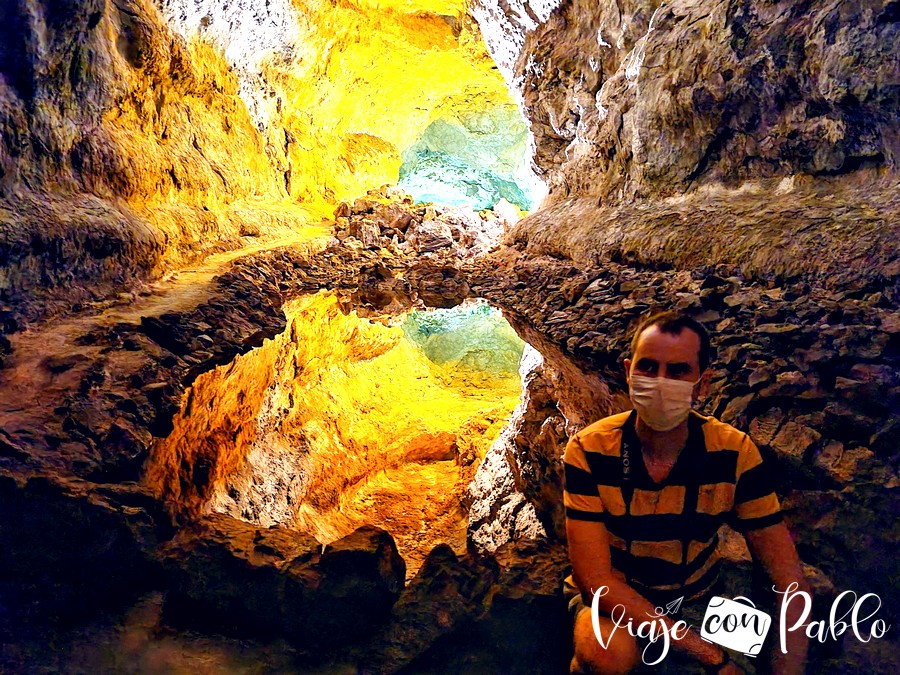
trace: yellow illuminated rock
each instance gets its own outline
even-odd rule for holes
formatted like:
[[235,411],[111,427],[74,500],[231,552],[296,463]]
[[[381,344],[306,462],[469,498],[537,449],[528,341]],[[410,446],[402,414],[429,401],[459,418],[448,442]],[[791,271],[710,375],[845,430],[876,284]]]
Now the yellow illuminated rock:
[[179,518],[188,519],[209,511],[225,512],[262,525],[289,523],[327,543],[369,521],[390,531],[413,566],[437,543],[450,541],[464,551],[466,515],[459,501],[479,461],[503,427],[519,399],[522,385],[517,376],[500,377],[434,364],[397,328],[342,314],[334,295],[322,293],[291,302],[286,309],[290,328],[261,347],[199,378],[186,396],[172,433],[154,448],[146,480]]
[[[436,119],[456,119],[498,107],[513,108],[512,100],[462,2],[322,2],[279,0],[199,4],[182,0],[128,0],[100,4],[93,14],[38,0],[25,0],[15,11],[28,44],[53,44],[34,53],[33,76],[0,79],[0,240],[20,248],[0,282],[11,294],[61,284],[92,287],[99,294],[121,288],[122,283],[188,266],[207,255],[290,234],[331,215],[336,203],[398,179],[403,153]],[[65,270],[45,269],[26,243],[36,237],[65,252]]]
[[291,194],[304,201],[354,198],[372,187],[397,181],[402,154],[434,120],[513,104],[504,82],[487,53],[476,27],[466,15],[463,2],[377,3],[295,3],[308,23],[290,63],[268,64],[265,76],[278,96],[284,97],[282,112],[273,119],[268,133],[271,139],[287,131],[286,162],[291,168]]

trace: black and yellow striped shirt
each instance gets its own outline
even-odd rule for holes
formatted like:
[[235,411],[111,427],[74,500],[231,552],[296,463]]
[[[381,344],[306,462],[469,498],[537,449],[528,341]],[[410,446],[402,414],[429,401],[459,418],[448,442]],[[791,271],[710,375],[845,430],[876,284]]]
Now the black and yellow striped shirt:
[[602,522],[609,533],[611,562],[633,588],[652,601],[665,603],[678,597],[695,598],[710,589],[718,576],[717,531],[724,522],[742,533],[781,522],[780,504],[774,490],[772,467],[764,461],[750,438],[730,425],[692,411],[688,419],[688,440],[667,477],[657,484],[646,471],[635,429],[636,411],[630,411],[599,420],[571,437],[564,454],[566,518]]

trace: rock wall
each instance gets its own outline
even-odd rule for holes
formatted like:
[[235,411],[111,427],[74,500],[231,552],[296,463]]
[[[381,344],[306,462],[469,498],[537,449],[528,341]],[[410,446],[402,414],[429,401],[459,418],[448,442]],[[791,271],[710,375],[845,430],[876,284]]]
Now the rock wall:
[[242,245],[242,237],[263,235],[299,226],[307,218],[303,211],[281,202],[288,195],[238,94],[238,81],[213,47],[197,41],[189,43],[173,34],[153,3],[137,0],[125,2],[6,3],[0,16],[0,130],[0,291],[4,305],[25,305],[25,318],[50,312],[49,300],[91,301],[130,281],[155,275],[213,252]]
[[511,104],[435,120],[425,129],[417,140],[404,151],[399,174],[399,186],[412,194],[417,201],[451,205],[468,204],[477,210],[493,208],[501,198],[528,212],[542,200],[545,190],[530,169],[528,149],[530,135],[516,106]]
[[[551,191],[544,205],[512,228],[504,247],[476,265],[482,271],[468,279],[473,291],[503,309],[516,329],[566,373],[556,400],[591,420],[627,406],[621,360],[627,353],[627,337],[641,315],[663,307],[687,310],[712,329],[719,352],[711,397],[704,409],[746,429],[763,449],[779,457],[783,479],[781,492],[802,558],[826,571],[838,588],[872,587],[881,592],[897,574],[884,564],[896,542],[887,513],[896,513],[896,448],[888,441],[897,425],[897,306],[900,259],[898,244],[898,91],[895,85],[900,41],[896,2],[563,2],[542,21],[522,22],[517,8],[483,1],[475,11],[485,33],[518,25],[504,45],[516,45],[511,84],[517,88],[536,143],[534,159]],[[608,394],[591,399],[577,392],[596,391],[590,380],[602,382]],[[893,590],[885,606],[899,603]]]
[[[899,64],[895,3],[882,1],[811,4],[806,2],[669,2],[620,0],[601,4],[569,0],[529,30],[507,38],[505,45],[523,41],[512,78],[521,93],[536,145],[535,162],[549,179],[552,200],[589,193],[613,202],[625,198],[681,194],[704,184],[737,184],[749,179],[798,174],[821,176],[850,173],[863,167],[896,167],[898,149],[897,94],[893,81]],[[489,2],[476,12],[486,36],[497,32],[497,26],[517,21],[517,7],[502,12]]]
[[[512,103],[500,77],[494,71],[473,22],[465,15],[463,3],[425,1],[372,6],[366,2],[325,5],[314,3],[199,2],[179,0],[163,0],[162,10],[173,30],[188,40],[208,41],[220,51],[239,80],[239,90],[291,195],[304,201],[329,202],[358,196],[373,186],[396,181],[402,155],[433,121],[471,114],[480,109],[503,111]],[[500,144],[512,146],[514,138]]]
[[566,437],[566,421],[559,411],[546,375],[542,356],[530,345],[523,356],[520,369],[523,389],[522,398],[506,426],[486,454],[467,489],[468,523],[468,538],[478,552],[491,552],[510,541],[521,539],[564,538],[564,532],[558,529],[563,521],[562,506],[557,498],[562,487],[562,466],[561,459]]
[[521,21],[521,8],[483,1],[473,11],[486,35],[508,35],[501,46],[488,38],[496,57],[512,44],[516,55],[510,83],[518,92],[536,144],[534,161],[551,191],[543,207],[517,225],[507,240],[533,256],[544,254],[571,259],[580,266],[606,261],[688,269],[725,265],[764,279],[805,277],[819,285],[847,288],[893,280],[897,274],[897,175],[898,97],[892,74],[897,72],[900,37],[894,3],[631,2],[589,3],[565,1],[541,21]]

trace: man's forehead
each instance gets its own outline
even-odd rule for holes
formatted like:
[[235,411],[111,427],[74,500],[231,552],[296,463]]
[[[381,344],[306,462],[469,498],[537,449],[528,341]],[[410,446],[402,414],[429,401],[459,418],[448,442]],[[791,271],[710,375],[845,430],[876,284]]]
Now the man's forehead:
[[654,325],[646,329],[639,335],[633,359],[650,358],[674,362],[691,362],[699,358],[700,338],[693,330],[683,329],[677,334],[660,331],[658,326]]

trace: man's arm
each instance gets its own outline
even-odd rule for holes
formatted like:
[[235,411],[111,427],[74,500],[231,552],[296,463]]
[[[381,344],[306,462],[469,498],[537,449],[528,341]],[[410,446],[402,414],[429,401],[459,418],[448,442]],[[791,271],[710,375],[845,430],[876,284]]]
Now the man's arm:
[[[617,604],[625,606],[625,616],[634,618],[636,624],[656,616],[655,607],[626,583],[613,575],[610,561],[609,538],[605,526],[601,523],[566,518],[566,527],[570,560],[573,567],[573,577],[580,590],[593,597],[594,591],[602,586],[609,587],[609,592],[599,599],[599,608],[608,615]],[[705,664],[710,665],[722,662],[725,655],[720,648],[703,640],[694,631],[688,631],[682,640],[672,642],[672,647],[683,651]],[[670,629],[675,623],[666,616],[663,620]]]
[[[810,592],[792,539],[785,523],[780,523],[744,533],[753,558],[761,563],[776,589],[781,592],[785,591],[791,583],[797,582],[800,591]],[[773,659],[773,672],[777,675],[792,675],[804,673],[808,646],[808,639],[803,629],[786,633],[786,655],[779,649],[774,650]],[[789,627],[795,625],[801,611],[796,602],[788,606],[786,619]]]

